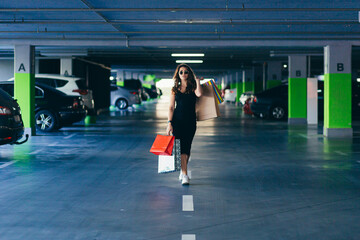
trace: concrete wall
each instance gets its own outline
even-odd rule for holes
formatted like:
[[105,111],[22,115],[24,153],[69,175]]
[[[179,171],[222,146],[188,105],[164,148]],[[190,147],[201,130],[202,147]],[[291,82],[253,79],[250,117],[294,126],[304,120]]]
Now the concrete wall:
[[14,61],[12,60],[0,60],[0,81],[6,80],[10,78],[14,77]]

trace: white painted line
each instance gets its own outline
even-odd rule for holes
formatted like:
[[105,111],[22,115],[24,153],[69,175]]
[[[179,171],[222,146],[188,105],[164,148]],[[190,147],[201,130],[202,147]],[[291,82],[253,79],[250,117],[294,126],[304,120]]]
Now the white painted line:
[[73,134],[69,135],[65,137],[64,138],[64,139],[68,139],[76,135],[77,134]]
[[182,236],[181,240],[196,240],[196,235],[194,234],[182,234]]
[[4,168],[17,162],[19,161],[17,160],[13,160],[15,161],[11,161],[7,163],[0,165],[0,169]]
[[193,199],[193,195],[183,195],[183,211],[194,211]]
[[338,153],[340,155],[346,156],[349,155],[340,151],[335,151],[335,153]]
[[42,151],[43,150],[35,150],[35,151],[28,153],[31,154],[36,154]]
[[55,142],[48,145],[49,146],[55,146],[59,143],[57,142]]

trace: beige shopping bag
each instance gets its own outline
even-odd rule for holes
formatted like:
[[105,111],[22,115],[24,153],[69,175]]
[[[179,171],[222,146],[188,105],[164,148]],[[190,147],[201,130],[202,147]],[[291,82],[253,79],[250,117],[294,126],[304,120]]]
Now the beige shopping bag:
[[201,121],[210,119],[215,118],[220,116],[220,112],[213,87],[214,86],[202,84],[202,96],[198,98],[197,97],[196,108],[196,113],[197,121]]

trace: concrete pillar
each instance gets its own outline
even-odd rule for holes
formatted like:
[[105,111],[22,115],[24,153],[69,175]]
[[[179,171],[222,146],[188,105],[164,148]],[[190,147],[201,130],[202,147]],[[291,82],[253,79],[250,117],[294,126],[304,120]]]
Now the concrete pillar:
[[318,91],[317,93],[318,87],[318,82],[317,78],[307,78],[307,124],[318,124]]
[[139,79],[139,73],[135,72],[132,72],[131,77],[133,79]]
[[276,86],[281,85],[281,76],[282,62],[280,61],[270,61],[272,62],[268,62],[267,73],[267,80],[266,89],[268,89]]
[[119,86],[124,86],[124,76],[125,78],[124,70],[117,70],[116,84]]
[[351,86],[352,88],[351,79],[351,62],[352,46],[348,44],[336,44],[332,45],[329,45],[324,48],[324,73],[325,71],[324,80],[324,136],[329,137],[352,137],[353,133],[352,124],[352,111],[351,107],[352,95]]
[[35,47],[30,45],[15,45],[14,52],[14,97],[18,102],[21,109],[23,122],[24,121],[25,133],[33,137],[36,133],[35,126]]
[[243,92],[250,92],[248,91],[254,92],[253,75],[253,68],[251,69],[243,70],[242,74],[243,88]]
[[73,75],[73,59],[70,57],[66,58],[61,58],[60,61],[60,74],[65,76],[69,76]]
[[132,72],[126,71],[124,71],[124,77],[125,75],[124,79],[126,80],[127,79],[131,79],[132,77]]
[[235,74],[236,84],[237,95],[236,99],[236,103],[238,103],[240,97],[243,92],[242,74],[242,72],[237,71]]
[[290,125],[295,124],[307,124],[307,89],[306,66],[307,68],[306,56],[300,55],[290,55],[289,58],[289,73],[288,96],[288,122]]
[[262,72],[263,74],[263,83],[262,90],[266,90],[267,76],[267,62],[264,62],[263,65],[263,70],[262,68],[263,72]]

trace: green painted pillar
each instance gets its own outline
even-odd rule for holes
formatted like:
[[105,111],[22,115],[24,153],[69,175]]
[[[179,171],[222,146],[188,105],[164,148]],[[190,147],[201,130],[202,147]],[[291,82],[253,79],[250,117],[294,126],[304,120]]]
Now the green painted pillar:
[[33,137],[36,133],[35,128],[35,47],[28,45],[15,45],[14,52],[15,52],[14,57],[14,98],[17,99],[19,106],[20,106],[25,129],[25,133]]
[[295,55],[291,55],[289,58],[289,69],[288,92],[288,124],[290,125],[307,124],[307,86],[306,69],[307,65],[306,56]]
[[351,84],[351,53],[352,45],[329,45],[324,48],[324,66],[325,70],[324,83],[324,136],[329,137],[352,137],[353,133],[352,124],[352,110],[351,101],[352,97]]

